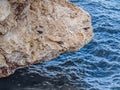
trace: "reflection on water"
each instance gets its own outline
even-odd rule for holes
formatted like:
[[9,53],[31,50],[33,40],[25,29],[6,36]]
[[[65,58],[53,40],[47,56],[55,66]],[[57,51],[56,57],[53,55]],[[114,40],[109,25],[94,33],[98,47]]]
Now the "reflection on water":
[[0,80],[0,90],[120,90],[120,0],[70,0],[70,1],[79,6],[83,8],[91,14],[92,18],[93,30],[94,28],[95,35],[92,41],[77,52],[69,53],[60,55],[59,57],[50,61],[35,65],[31,66],[31,67],[18,70],[14,74],[9,77],[1,79]]

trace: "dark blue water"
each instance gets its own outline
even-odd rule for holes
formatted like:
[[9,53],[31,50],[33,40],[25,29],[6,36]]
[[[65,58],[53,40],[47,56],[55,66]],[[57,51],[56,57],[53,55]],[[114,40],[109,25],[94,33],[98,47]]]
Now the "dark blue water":
[[73,3],[81,7],[90,13],[92,17],[92,23],[95,35],[92,41],[77,52],[64,54],[61,55],[57,58],[50,61],[35,65],[25,69],[17,70],[14,74],[7,78],[0,79],[0,90],[120,90],[120,0],[69,0]]

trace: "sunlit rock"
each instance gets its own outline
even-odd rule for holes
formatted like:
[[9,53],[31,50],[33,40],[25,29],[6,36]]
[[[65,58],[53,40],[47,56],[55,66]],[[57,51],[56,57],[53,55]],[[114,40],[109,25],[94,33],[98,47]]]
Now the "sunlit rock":
[[6,19],[6,18],[10,13],[10,5],[8,1],[6,0],[0,0],[0,21],[2,21]]
[[91,24],[91,19],[89,14],[80,8],[64,0],[7,0],[1,0],[0,3],[0,77],[5,77],[13,73],[16,69],[28,66],[35,63],[39,63],[40,62],[49,60],[56,57],[60,54],[66,52],[75,51],[79,49],[89,42],[93,36]]

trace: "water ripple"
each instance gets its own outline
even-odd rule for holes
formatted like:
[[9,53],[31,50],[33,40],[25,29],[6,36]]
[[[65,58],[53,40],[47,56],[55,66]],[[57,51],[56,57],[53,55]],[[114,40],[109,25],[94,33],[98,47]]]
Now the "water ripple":
[[61,55],[57,58],[50,61],[39,64],[34,65],[28,68],[21,69],[16,71],[15,74],[7,78],[0,79],[0,90],[120,90],[120,4],[120,0],[68,0],[75,4],[83,8],[87,11],[89,12],[92,17],[92,22],[95,35],[93,39],[90,43],[86,45],[80,50],[76,52],[63,54]]

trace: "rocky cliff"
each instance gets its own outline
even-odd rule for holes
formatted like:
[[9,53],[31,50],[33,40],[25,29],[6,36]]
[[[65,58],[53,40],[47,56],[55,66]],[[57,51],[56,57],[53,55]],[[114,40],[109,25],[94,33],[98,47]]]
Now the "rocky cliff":
[[40,62],[49,60],[56,57],[60,54],[66,52],[75,51],[77,50],[90,41],[93,36],[91,24],[91,19],[89,14],[82,9],[72,4],[65,0],[0,0],[0,78],[5,77],[13,73],[16,69],[28,66],[32,64]]

